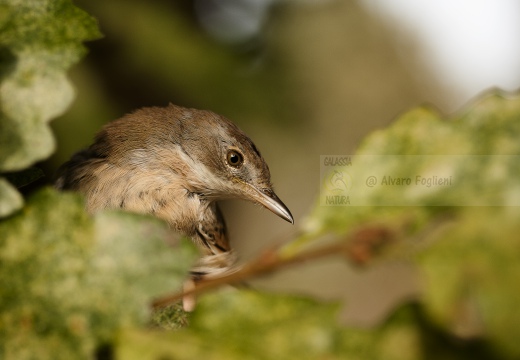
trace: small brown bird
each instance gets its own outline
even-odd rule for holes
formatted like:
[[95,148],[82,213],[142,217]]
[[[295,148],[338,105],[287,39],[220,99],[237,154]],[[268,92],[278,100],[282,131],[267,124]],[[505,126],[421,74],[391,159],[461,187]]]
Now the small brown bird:
[[227,119],[212,112],[184,108],[170,104],[166,107],[155,107],[143,108],[108,124],[99,132],[91,146],[77,153],[61,167],[60,175],[55,185],[59,189],[76,191],[85,195],[87,211],[93,212],[103,209],[123,209],[138,213],[151,214],[168,222],[175,231],[191,238],[199,248],[203,257],[192,271],[195,279],[224,272],[232,267],[235,257],[230,246],[223,217],[217,203],[219,199],[240,198],[262,205],[285,220],[293,223],[293,217],[288,209],[273,191],[268,167],[254,143],[235,125]]

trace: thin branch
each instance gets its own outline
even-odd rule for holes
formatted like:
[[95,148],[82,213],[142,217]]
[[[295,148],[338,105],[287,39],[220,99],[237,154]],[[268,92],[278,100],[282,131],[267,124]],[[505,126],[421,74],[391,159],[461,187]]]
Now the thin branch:
[[357,265],[364,265],[371,260],[378,251],[392,241],[395,237],[395,233],[384,227],[367,227],[359,230],[349,236],[347,240],[338,242],[330,245],[298,253],[290,257],[282,257],[275,247],[264,252],[261,256],[238,269],[237,271],[217,278],[202,280],[184,291],[155,300],[152,304],[153,308],[159,308],[167,306],[184,298],[190,297],[224,285],[236,284],[255,277],[267,274],[274,271],[291,265],[298,264],[328,256],[339,255],[345,257],[351,262]]

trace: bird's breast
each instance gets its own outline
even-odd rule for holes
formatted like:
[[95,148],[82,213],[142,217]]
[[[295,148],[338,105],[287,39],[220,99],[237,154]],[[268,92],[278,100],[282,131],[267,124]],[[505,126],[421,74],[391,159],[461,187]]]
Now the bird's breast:
[[202,214],[207,206],[198,196],[187,191],[183,179],[169,172],[160,171],[156,172],[152,171],[141,172],[135,169],[131,171],[118,167],[106,165],[96,171],[103,176],[98,176],[80,191],[86,195],[87,210],[92,213],[102,209],[123,209],[127,211],[144,214],[150,214],[166,221],[174,229],[188,236],[193,236],[196,232],[196,227]]

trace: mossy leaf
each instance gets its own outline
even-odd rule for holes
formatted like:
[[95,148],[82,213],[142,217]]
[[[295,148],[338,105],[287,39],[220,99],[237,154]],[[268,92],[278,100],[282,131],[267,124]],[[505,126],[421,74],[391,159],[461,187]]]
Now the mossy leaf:
[[54,149],[54,141],[48,123],[53,118],[63,113],[73,99],[73,89],[66,76],[67,69],[84,55],[85,49],[81,42],[100,37],[95,20],[73,5],[70,0],[26,0],[22,1],[6,0],[1,3],[0,35],[0,171],[17,171],[49,156]]
[[0,357],[8,359],[33,359],[36,355],[40,359],[89,359],[100,344],[109,343],[120,328],[141,326],[148,322],[151,314],[149,304],[154,297],[179,289],[196,255],[194,248],[187,242],[177,243],[173,249],[168,244],[172,236],[168,227],[157,219],[131,214],[112,212],[99,213],[93,218],[83,210],[84,204],[79,196],[71,194],[60,194],[50,189],[45,189],[30,197],[26,206],[9,220],[0,223],[0,321]]
[[135,359],[143,360],[167,358],[184,359],[332,359],[388,359],[411,360],[420,359],[421,351],[419,330],[414,323],[414,315],[407,310],[389,320],[385,326],[373,331],[365,329],[347,329],[338,324],[336,316],[339,308],[337,304],[324,304],[311,299],[293,296],[269,294],[240,290],[229,289],[202,297],[195,312],[191,318],[189,327],[172,332],[142,331],[131,330],[123,332],[117,343],[116,354],[118,358],[130,360]]
[[[304,236],[288,248],[295,251],[318,238],[317,234],[330,233],[343,234],[360,226],[386,226],[390,229],[400,223],[406,224],[408,231],[402,232],[399,251],[391,254],[402,259],[415,260],[423,280],[421,303],[429,320],[452,336],[466,339],[481,339],[487,341],[504,356],[515,358],[520,356],[520,346],[517,339],[520,334],[519,297],[514,285],[520,282],[519,222],[520,214],[520,97],[496,93],[483,96],[464,111],[446,119],[431,109],[421,108],[408,112],[387,128],[370,135],[355,154],[367,160],[350,167],[336,167],[364,178],[381,169],[387,174],[397,176],[428,173],[428,169],[448,173],[458,180],[449,186],[437,186],[435,190],[415,192],[411,197],[414,184],[387,184],[387,186],[374,186],[362,193],[351,192],[352,197],[363,197],[364,206],[316,206],[306,222]],[[407,206],[391,206],[403,200]]]
[[0,177],[0,218],[5,217],[20,209],[23,205],[23,201],[22,197],[18,191],[4,178]]
[[[306,233],[335,232],[346,232],[355,224],[390,217],[409,217],[433,216],[448,211],[463,212],[467,206],[520,206],[520,141],[520,98],[494,93],[482,97],[464,111],[446,119],[430,108],[419,108],[406,113],[388,128],[375,132],[366,138],[354,156],[351,166],[332,166],[334,170],[343,171],[353,179],[353,185],[349,192],[350,203],[343,206],[324,206],[317,204],[304,224]],[[419,174],[421,180],[427,177],[452,177],[453,181],[447,186],[422,186],[416,182]],[[394,178],[410,177],[410,184],[383,183],[380,175],[386,175]],[[376,174],[377,184],[371,187],[367,185],[366,180]],[[321,196],[331,191],[324,181]]]

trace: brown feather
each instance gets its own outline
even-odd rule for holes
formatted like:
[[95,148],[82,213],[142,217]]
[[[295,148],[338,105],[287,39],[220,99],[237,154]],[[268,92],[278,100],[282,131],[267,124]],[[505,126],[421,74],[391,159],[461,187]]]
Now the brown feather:
[[[151,107],[138,110],[106,125],[96,136],[92,145],[76,154],[62,166],[56,185],[59,189],[76,191],[85,195],[87,211],[92,212],[108,208],[120,208],[138,213],[151,214],[168,222],[174,230],[192,238],[204,256],[219,256],[226,261],[206,261],[216,263],[221,268],[231,267],[234,256],[231,251],[224,221],[215,201],[226,198],[235,197],[257,202],[251,195],[251,187],[266,193],[272,192],[269,169],[253,142],[235,125],[225,118],[211,112],[184,108],[170,104],[166,107]],[[230,148],[242,153],[245,160],[239,169],[231,167],[226,161],[226,155]]]

